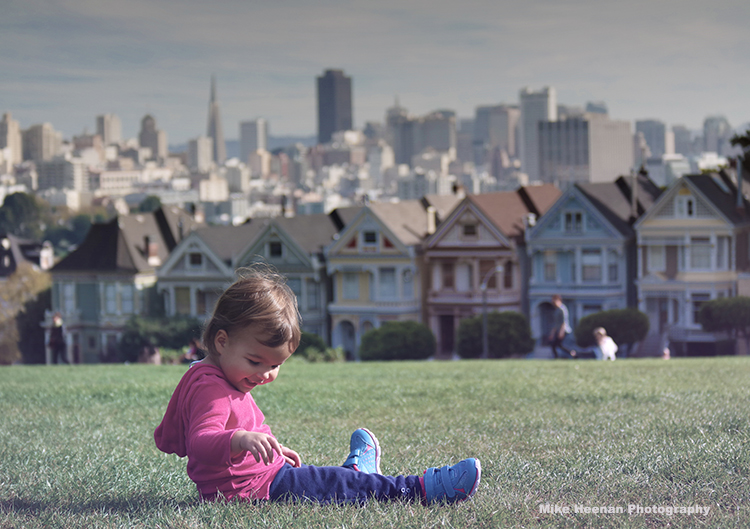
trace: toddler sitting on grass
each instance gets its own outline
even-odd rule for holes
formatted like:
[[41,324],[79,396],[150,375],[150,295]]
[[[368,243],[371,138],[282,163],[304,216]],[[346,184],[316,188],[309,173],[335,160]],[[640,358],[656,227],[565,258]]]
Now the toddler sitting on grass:
[[427,469],[422,476],[383,476],[380,471],[381,452],[378,441],[369,430],[362,428],[355,431],[350,439],[350,453],[342,467],[320,467],[303,465],[298,453],[282,444],[275,438],[250,393],[254,387],[274,381],[281,366],[298,347],[301,335],[296,297],[281,276],[267,269],[256,268],[243,271],[240,278],[222,294],[205,329],[203,342],[208,354],[202,361],[194,363],[183,377],[171,398],[164,417],[154,434],[157,447],[162,451],[188,457],[187,473],[196,484],[202,500],[225,499],[362,503],[372,498],[381,501],[397,499],[431,503],[463,501],[474,494],[480,481],[481,469],[479,460],[470,458],[451,466]]

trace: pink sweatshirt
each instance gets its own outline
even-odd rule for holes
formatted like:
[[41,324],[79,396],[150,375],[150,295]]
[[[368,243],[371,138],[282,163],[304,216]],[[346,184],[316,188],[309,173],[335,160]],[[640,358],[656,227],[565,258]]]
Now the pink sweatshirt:
[[249,451],[231,458],[231,439],[235,431],[241,430],[261,432],[271,435],[270,427],[264,424],[264,416],[250,394],[238,391],[228,382],[219,368],[198,362],[186,372],[172,395],[162,422],[157,428],[154,435],[157,447],[162,451],[188,457],[187,471],[190,478],[195,482],[202,497],[206,499],[215,499],[217,491],[228,499],[237,497],[247,499],[268,499],[270,485],[284,463],[284,457],[275,457],[273,462],[266,466],[263,461],[257,462]]

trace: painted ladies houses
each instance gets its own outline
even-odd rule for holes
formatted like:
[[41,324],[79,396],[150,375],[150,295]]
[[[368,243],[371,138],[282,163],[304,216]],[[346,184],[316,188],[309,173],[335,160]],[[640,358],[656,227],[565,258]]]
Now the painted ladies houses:
[[188,316],[203,320],[210,315],[219,296],[235,278],[234,272],[241,253],[257,236],[262,227],[260,223],[250,222],[239,226],[204,226],[189,233],[173,251],[157,272],[158,282],[158,290],[162,297],[164,306],[164,313],[168,316]]
[[169,315],[187,315],[203,320],[210,315],[216,301],[221,294],[237,277],[236,269],[261,262],[270,264],[287,278],[287,283],[297,296],[303,330],[317,334],[328,341],[328,328],[326,306],[329,291],[324,263],[323,247],[330,243],[338,230],[337,217],[323,214],[315,214],[292,217],[260,218],[238,226],[211,226],[196,230],[183,240],[158,272],[158,289],[164,294],[165,312]]
[[[53,314],[59,311],[65,324],[69,358],[75,362],[94,362],[116,359],[118,342],[127,320],[134,315],[148,315],[161,308],[156,291],[156,272],[180,240],[196,224],[192,217],[178,208],[164,207],[150,213],[117,216],[107,223],[92,225],[85,239],[78,248],[65,257],[50,270],[52,277],[52,310],[47,313],[43,325],[47,342]],[[47,351],[47,363],[51,357]]]
[[561,194],[553,185],[521,187],[516,191],[465,196],[423,243],[425,279],[425,320],[436,337],[438,345],[438,357],[450,357],[455,351],[456,332],[462,319],[482,314],[485,292],[487,311],[512,311],[525,312],[526,269],[524,243],[524,231],[529,218],[541,217]]
[[349,358],[357,358],[360,341],[364,333],[388,321],[422,321],[422,274],[419,254],[420,246],[429,229],[428,221],[435,218],[428,214],[428,207],[445,209],[445,202],[433,206],[425,199],[404,201],[396,203],[375,203],[362,207],[339,234],[339,238],[326,248],[327,269],[332,281],[332,298],[328,305],[331,322],[331,345],[343,347]]
[[703,332],[698,321],[698,314],[703,303],[712,299],[738,295],[738,277],[750,271],[750,203],[737,190],[733,177],[723,172],[695,175],[686,175],[673,183],[647,213],[635,224],[638,248],[638,308],[649,316],[652,334],[659,334],[664,342],[670,341],[675,354],[705,354],[716,350],[717,335]]
[[544,216],[527,232],[526,241],[531,268],[528,289],[530,322],[533,336],[545,341],[552,324],[551,320],[554,309],[550,301],[552,294],[559,294],[568,308],[572,325],[583,316],[604,310],[637,306],[634,284],[636,269],[635,232],[632,227],[633,222],[651,206],[660,192],[647,176],[640,174],[636,178],[636,194],[632,195],[633,177],[621,177],[611,183],[581,183],[570,186]]
[[330,289],[325,263],[324,248],[333,241],[341,226],[340,217],[334,214],[297,215],[291,218],[279,217],[271,219],[260,219],[253,221],[262,225],[262,229],[240,256],[238,263],[242,267],[254,262],[266,262],[273,266],[287,278],[287,283],[297,297],[302,329],[307,332],[315,333],[329,343],[330,337],[327,311]]

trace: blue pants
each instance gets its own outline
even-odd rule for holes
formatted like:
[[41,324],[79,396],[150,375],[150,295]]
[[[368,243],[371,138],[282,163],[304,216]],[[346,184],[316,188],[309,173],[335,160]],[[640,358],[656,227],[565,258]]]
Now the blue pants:
[[278,473],[270,487],[270,501],[307,501],[326,504],[331,503],[364,503],[371,498],[379,501],[400,500],[414,501],[423,498],[422,488],[418,476],[385,476],[377,474],[368,474],[342,467],[319,467],[303,465],[299,468],[294,467],[287,463]]

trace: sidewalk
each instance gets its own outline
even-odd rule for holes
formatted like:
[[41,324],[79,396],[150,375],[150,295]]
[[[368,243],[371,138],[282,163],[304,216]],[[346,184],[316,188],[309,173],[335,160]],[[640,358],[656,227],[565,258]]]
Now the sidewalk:
[[529,353],[525,356],[525,359],[543,359],[550,360],[554,359],[550,346],[545,346],[536,344],[533,351]]

